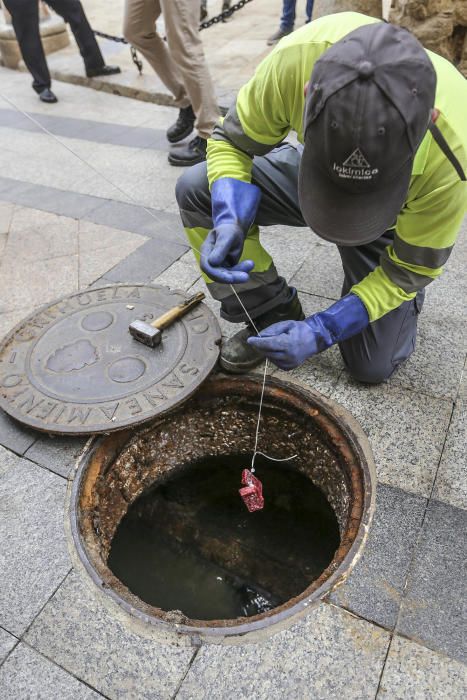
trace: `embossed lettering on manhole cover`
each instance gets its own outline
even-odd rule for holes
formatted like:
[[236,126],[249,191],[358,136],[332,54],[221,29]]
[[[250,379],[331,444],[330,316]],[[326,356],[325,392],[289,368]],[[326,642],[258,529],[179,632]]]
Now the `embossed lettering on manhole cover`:
[[152,349],[134,339],[128,331],[129,324],[138,318],[150,322],[185,299],[184,294],[161,287],[117,285],[78,293],[44,307],[19,324],[0,344],[0,406],[13,417],[34,428],[51,433],[87,434],[112,431],[146,421],[176,405],[191,395],[214,367],[219,351],[220,330],[216,318],[205,304],[201,304],[163,331],[161,344]]

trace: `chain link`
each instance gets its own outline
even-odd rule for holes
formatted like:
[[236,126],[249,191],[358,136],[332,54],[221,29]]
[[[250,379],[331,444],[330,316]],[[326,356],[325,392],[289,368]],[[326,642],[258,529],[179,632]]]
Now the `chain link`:
[[206,29],[217,23],[221,22],[225,22],[225,20],[232,16],[233,13],[241,9],[248,3],[253,0],[239,0],[239,2],[223,11],[219,15],[215,16],[208,20],[201,22],[199,27],[199,31]]
[[[239,2],[223,11],[219,14],[206,21],[201,22],[199,26],[199,31],[206,29],[229,18],[237,11],[241,9],[252,0],[239,0]],[[94,34],[99,37],[104,38],[119,43],[128,44],[129,42],[123,37],[116,36],[96,30],[93,30]]]

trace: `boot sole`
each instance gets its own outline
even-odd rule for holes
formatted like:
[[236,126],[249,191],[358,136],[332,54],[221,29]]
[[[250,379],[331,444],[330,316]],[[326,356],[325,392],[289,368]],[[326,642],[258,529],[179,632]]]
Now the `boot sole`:
[[169,137],[167,134],[167,140],[171,143],[177,143],[181,141],[191,134],[193,132],[194,128],[194,121],[193,123],[189,128],[188,126],[186,130],[176,137]]
[[241,365],[227,361],[224,358],[220,357],[219,361],[219,365],[226,373],[231,374],[244,374],[253,369],[263,362],[265,358],[263,357],[259,358],[253,362],[245,363]]
[[197,159],[184,160],[176,158],[173,158],[169,153],[168,161],[172,166],[181,167],[191,166],[205,161],[207,156],[200,157]]

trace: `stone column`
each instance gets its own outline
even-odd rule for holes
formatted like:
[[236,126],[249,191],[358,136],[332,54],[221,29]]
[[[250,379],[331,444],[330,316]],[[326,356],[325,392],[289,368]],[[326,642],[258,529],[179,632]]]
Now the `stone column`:
[[390,21],[408,29],[416,36],[425,47],[443,56],[455,64],[463,74],[467,77],[467,0],[392,0],[390,16]]
[[383,16],[382,0],[314,0],[312,19],[316,19],[319,17],[330,14],[347,11],[353,11],[379,18]]
[[[48,54],[63,48],[69,45],[70,41],[65,22],[62,18],[50,12],[43,2],[39,2],[40,22],[40,32],[45,53]],[[14,31],[11,21],[11,17],[3,6],[0,15],[0,49],[1,63],[7,67],[17,69],[21,59],[21,55]]]

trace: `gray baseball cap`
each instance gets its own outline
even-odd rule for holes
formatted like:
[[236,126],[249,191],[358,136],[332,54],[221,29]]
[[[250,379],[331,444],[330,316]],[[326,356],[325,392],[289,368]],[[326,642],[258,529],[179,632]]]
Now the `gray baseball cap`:
[[344,246],[362,245],[378,238],[393,225],[405,201],[410,181],[414,156],[426,132],[434,103],[436,87],[436,74],[428,55],[416,38],[406,30],[381,21],[353,31],[328,49],[315,64],[308,88],[304,113],[304,146],[299,175],[299,201],[305,221],[322,238]]

